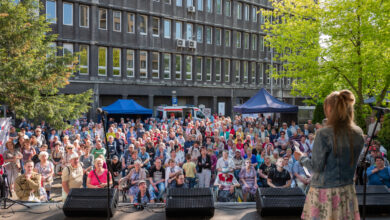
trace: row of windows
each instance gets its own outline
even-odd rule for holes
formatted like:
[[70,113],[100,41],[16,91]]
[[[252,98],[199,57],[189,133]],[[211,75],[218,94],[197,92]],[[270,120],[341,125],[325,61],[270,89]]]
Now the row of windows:
[[[242,19],[244,16],[244,20],[249,21],[251,15],[253,23],[258,21],[258,14],[260,14],[256,6],[252,6],[251,14],[250,11],[250,7],[248,4],[244,4],[244,8],[241,2],[236,2],[236,13],[237,19]],[[71,26],[73,25],[73,3],[67,2],[63,2],[63,24]],[[46,18],[52,23],[56,23],[56,0],[46,0]],[[85,5],[80,5],[79,15],[80,19],[79,23],[80,27],[89,28],[89,6]],[[99,29],[107,29],[107,9],[99,9]],[[121,11],[113,11],[113,27],[114,31],[121,31]],[[225,15],[229,17],[231,16],[231,8],[232,2],[227,0],[225,2]],[[217,14],[222,14],[222,0],[216,0],[216,4]],[[212,12],[212,7],[211,0],[207,0],[206,9],[207,12]],[[203,1],[198,0],[198,10],[203,11]],[[128,24],[134,24],[134,17],[128,16]],[[260,15],[260,19],[261,23],[264,23],[264,16]],[[193,1],[187,0],[187,5],[193,5]],[[182,6],[182,2],[181,4],[180,1],[176,1],[176,5]],[[140,24],[147,24],[147,21],[144,22],[140,21]],[[129,19],[133,18],[133,20],[129,20]]]
[[[257,80],[258,84],[263,84],[263,75],[265,74],[267,84],[270,83],[269,75],[265,73],[264,63],[215,58],[208,57],[194,56],[186,56],[178,54],[150,52],[143,50],[139,50],[138,60],[136,61],[136,50],[116,48],[112,48],[112,57],[108,57],[108,47],[98,47],[98,76],[106,76],[108,69],[108,59],[112,59],[112,72],[113,76],[122,76],[122,54],[126,56],[124,65],[126,70],[126,76],[131,78],[135,77],[135,62],[139,63],[139,78],[150,78],[147,73],[151,74],[151,78],[160,79],[160,67],[163,79],[170,80],[172,71],[173,71],[175,80],[182,80],[182,76],[186,80],[193,80],[193,65],[195,65],[195,76],[197,81],[203,81],[203,75],[206,81],[212,81],[214,76],[216,82],[225,82],[229,84],[232,70],[233,83],[241,83],[241,73],[243,77],[242,83],[249,83],[249,77],[251,77],[251,83],[255,84]],[[78,70],[80,75],[89,75],[89,45],[79,45],[79,61]],[[73,44],[63,43],[63,54],[73,54]],[[148,71],[148,62],[151,62],[151,71]],[[275,64],[276,69],[283,67]],[[275,84],[279,84],[280,80],[275,80]],[[222,74],[222,64],[224,68],[224,74]],[[287,84],[290,84],[290,79],[287,79]],[[268,63],[266,69],[270,68]],[[205,76],[202,72],[205,71]]]
[[[205,42],[208,44],[213,44],[213,33],[215,36],[215,44],[220,47],[223,42],[226,47],[231,47],[232,36],[232,30],[227,29],[215,28],[210,26],[196,25],[189,23],[184,24],[180,21],[176,21],[169,19],[163,19],[163,38],[171,38],[173,30],[172,23],[174,24],[175,33],[174,35],[175,39],[195,40],[199,43],[203,43],[205,37]],[[263,36],[255,34],[252,34],[245,32],[234,31],[235,35],[235,48],[242,48],[242,43],[244,49],[249,49],[251,43],[252,50],[257,50],[258,43],[259,45],[260,51],[264,51],[264,47]],[[133,13],[127,13],[126,20],[127,33],[136,33],[135,26],[136,23],[135,18],[137,18],[139,26],[138,32],[142,35],[147,35],[149,30],[148,25],[148,16],[141,14],[137,16]],[[160,31],[161,19],[157,17],[151,17],[151,26],[152,36],[156,37],[160,37]],[[88,27],[88,6],[80,5],[80,27]],[[122,16],[120,11],[113,11],[113,31],[121,31],[122,24]],[[107,9],[100,8],[99,11],[99,29],[107,30]],[[73,24],[72,16],[64,16],[64,25]],[[64,3],[64,12],[67,7],[72,8],[72,4]],[[205,36],[204,35],[204,28],[205,30]]]
[[[186,0],[186,8],[192,7],[199,11],[204,11],[204,6],[207,13],[213,13],[214,9],[216,13],[220,15],[224,14],[225,16],[230,17],[232,16],[232,10],[234,10],[236,18],[239,20],[244,18],[247,21],[249,21],[251,16],[253,22],[257,22],[258,18],[258,14],[261,14],[257,7],[253,5],[251,6],[248,4],[244,4],[241,2],[235,2],[233,7],[232,4],[233,4],[231,0],[190,0]],[[181,7],[183,6],[183,0],[176,0],[176,6]],[[166,4],[171,4],[171,0],[162,0]],[[152,0],[156,2],[160,2],[160,0]],[[264,22],[264,17],[261,16],[261,17]],[[196,5],[195,2],[196,1]]]

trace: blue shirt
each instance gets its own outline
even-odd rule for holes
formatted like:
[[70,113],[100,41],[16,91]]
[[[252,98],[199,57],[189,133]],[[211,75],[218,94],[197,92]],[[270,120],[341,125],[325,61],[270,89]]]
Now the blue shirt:
[[377,166],[370,166],[367,170],[368,181],[368,185],[385,185],[388,187],[390,187],[390,167],[386,167],[383,169],[375,173],[372,173],[373,169],[377,168],[375,167]]
[[[251,159],[251,163],[253,164],[257,163],[257,161],[256,156],[252,154],[252,157],[249,159]],[[244,158],[247,159],[247,155],[245,153]]]

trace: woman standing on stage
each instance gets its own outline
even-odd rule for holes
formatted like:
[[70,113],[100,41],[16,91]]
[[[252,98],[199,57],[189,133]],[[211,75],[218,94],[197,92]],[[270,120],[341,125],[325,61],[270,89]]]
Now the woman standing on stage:
[[353,179],[358,159],[364,144],[363,133],[361,129],[354,122],[354,108],[355,98],[352,92],[348,90],[334,91],[324,100],[324,111],[328,120],[326,126],[316,132],[312,154],[312,158],[301,152],[295,151],[295,158],[300,161],[302,165],[312,171],[312,176],[311,185],[306,197],[306,200],[301,219],[325,219],[329,220],[348,219],[358,220],[360,218],[355,188],[353,183]]

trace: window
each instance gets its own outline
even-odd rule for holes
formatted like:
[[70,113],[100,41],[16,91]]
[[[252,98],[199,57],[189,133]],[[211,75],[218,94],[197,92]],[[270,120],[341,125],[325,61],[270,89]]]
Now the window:
[[256,84],[256,62],[252,62],[251,65],[251,82],[252,84]]
[[152,52],[152,78],[159,78],[159,53],[157,52]]
[[164,70],[164,79],[170,79],[171,77],[171,54],[167,53],[164,53],[163,57],[164,59],[163,63],[164,67],[163,66]]
[[211,81],[212,77],[211,78],[212,63],[212,59],[210,58],[206,58],[206,65],[205,63],[206,67],[206,79],[207,81]]
[[147,35],[148,24],[148,20],[146,15],[140,15],[139,18],[140,21],[138,22],[140,22],[139,25],[140,34],[145,35]]
[[221,80],[221,59],[216,59],[215,62],[215,81],[220,82]]
[[[266,84],[270,84],[271,80],[270,82],[270,73],[268,73],[270,72],[266,73]],[[270,66],[268,63],[267,68],[269,72],[270,70]]]
[[80,27],[88,28],[89,26],[89,7],[85,5],[80,5],[80,12],[79,10],[80,16]]
[[126,57],[126,61],[127,67],[126,65],[127,76],[129,77],[133,77],[135,76],[134,71],[134,50],[127,50]]
[[182,0],[176,0],[176,6],[177,6],[181,7],[182,5]]
[[237,1],[237,6],[236,10],[237,8],[236,13],[237,19],[242,19],[242,3],[238,2]]
[[216,10],[217,14],[222,14],[222,0],[216,0]]
[[113,75],[116,76],[120,76],[121,74],[121,49],[119,48],[113,48]]
[[259,43],[260,51],[264,51],[264,37],[263,36],[259,36]]
[[121,12],[119,11],[113,11],[113,30],[119,32],[121,31]]
[[237,32],[236,35],[236,46],[237,48],[241,48],[241,32]]
[[56,1],[48,0],[46,2],[46,18],[48,21],[48,22],[52,23],[56,23]]
[[196,74],[197,72],[196,77],[197,81],[202,81],[203,67],[202,69],[203,65],[203,61],[202,57],[197,57],[196,60]]
[[187,7],[194,6],[193,1],[194,0],[187,0],[186,3],[187,3]]
[[230,0],[226,0],[225,3],[225,16],[230,17],[231,17],[231,1]]
[[203,26],[199,25],[197,25],[197,42],[202,43],[203,41]]
[[147,51],[140,51],[140,59],[139,57],[140,63],[140,78],[147,78],[147,64],[148,58]]
[[99,9],[99,29],[107,30],[107,9]]
[[171,5],[171,0],[165,0],[163,1],[166,5],[167,4]]
[[175,32],[176,39],[182,39],[182,22],[180,22],[176,21],[175,24],[176,29]]
[[135,25],[134,27],[135,19],[135,15],[132,13],[127,13],[127,32],[130,33],[134,33],[135,31]]
[[186,34],[187,40],[193,40],[193,24],[191,24],[187,23]]
[[71,3],[64,2],[63,5],[63,24],[66,25],[72,26],[73,24],[73,4]]
[[245,4],[244,9],[244,19],[247,21],[249,21],[250,14],[249,13],[249,5]]
[[257,35],[256,34],[252,34],[252,50],[257,50]]
[[197,10],[199,11],[203,11],[203,0],[197,0]]
[[47,54],[46,57],[48,58],[56,56],[57,52],[57,44],[54,42],[52,42],[49,44],[50,50]]
[[171,38],[171,20],[167,19],[164,19],[164,38]]
[[249,33],[244,33],[244,47],[245,49],[249,49]]
[[98,75],[106,75],[107,73],[107,48],[105,47],[99,47],[98,54]]
[[192,69],[193,61],[192,56],[186,56],[186,80],[192,80]]
[[212,2],[214,1],[210,0],[206,0],[207,4],[206,2],[206,11],[210,13],[212,13],[213,9],[212,8]]
[[257,7],[253,6],[252,9],[252,18],[253,22],[257,22]]
[[244,83],[248,83],[248,63],[249,62],[245,61],[244,60],[243,65],[244,79]]
[[152,17],[152,35],[156,37],[159,37],[160,21],[160,19],[155,17]]
[[238,60],[234,61],[235,63],[235,70],[234,75],[235,73],[235,79],[236,83],[240,83],[240,61],[236,61]]
[[211,27],[207,26],[206,27],[206,40],[207,44],[212,44],[212,31]]
[[260,23],[263,24],[264,24],[265,20],[265,18],[262,12],[260,12]]
[[221,29],[220,28],[216,28],[215,32],[216,38],[216,45],[220,46],[221,44]]
[[65,43],[63,45],[63,53],[64,57],[66,55],[72,55],[73,53],[73,44]]
[[[73,49],[73,44],[65,43],[63,45],[63,55],[66,56],[73,55],[74,50]],[[69,63],[65,63],[68,67],[72,66],[72,62],[70,61]]]
[[259,80],[259,84],[263,84],[263,76],[264,72],[263,63],[259,63],[259,72],[258,76]]
[[231,45],[231,31],[229,30],[225,30],[225,45],[226,47],[230,47]]
[[230,61],[229,59],[225,59],[224,62],[224,66],[225,80],[223,81],[227,82],[230,82]]
[[175,79],[177,80],[181,80],[182,72],[182,56],[180,55],[176,55],[176,59],[175,72],[176,70]]
[[89,46],[87,45],[80,45],[79,48],[79,74],[84,75],[88,75],[89,71],[88,72],[89,66]]

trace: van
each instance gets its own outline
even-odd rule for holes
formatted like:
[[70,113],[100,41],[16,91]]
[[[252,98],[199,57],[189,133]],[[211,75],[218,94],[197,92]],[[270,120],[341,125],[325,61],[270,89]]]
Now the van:
[[168,119],[173,115],[174,115],[176,119],[180,117],[184,119],[185,118],[191,117],[192,120],[201,120],[206,118],[205,114],[201,111],[201,109],[197,107],[179,106],[158,106],[156,110],[156,118],[160,119],[160,120],[164,119]]

